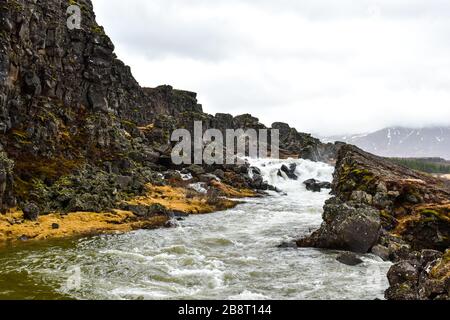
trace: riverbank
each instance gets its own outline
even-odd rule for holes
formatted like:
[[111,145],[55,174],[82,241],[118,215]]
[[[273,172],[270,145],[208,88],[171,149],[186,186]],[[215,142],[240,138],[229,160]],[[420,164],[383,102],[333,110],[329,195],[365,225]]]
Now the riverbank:
[[257,195],[253,190],[232,188],[219,182],[213,182],[215,189],[221,191],[221,196],[214,196],[196,191],[186,187],[162,186],[148,185],[145,195],[133,198],[117,205],[121,208],[125,208],[129,210],[117,209],[106,212],[85,212],[53,213],[40,216],[34,221],[26,220],[21,210],[10,210],[4,215],[0,215],[0,246],[9,245],[16,245],[22,242],[73,238],[103,234],[122,233],[143,229],[152,229],[172,226],[171,219],[175,216],[181,216],[195,214],[205,214],[233,208],[241,202],[227,198],[240,198],[253,197]]
[[[33,299],[128,300],[167,300],[178,299],[199,300],[272,299],[276,300],[333,299],[382,299],[385,291],[389,285],[386,276],[391,264],[369,254],[359,256],[364,262],[357,266],[347,266],[335,260],[341,252],[330,250],[279,248],[279,244],[298,235],[306,234],[320,225],[324,202],[330,198],[329,189],[318,192],[307,191],[302,181],[313,178],[322,181],[331,181],[334,168],[325,164],[301,160],[285,161],[259,159],[250,164],[260,168],[263,179],[284,192],[269,192],[269,196],[252,198],[230,210],[208,214],[195,214],[184,220],[178,222],[179,227],[171,229],[162,228],[109,235],[57,241],[38,241],[0,251],[0,298]],[[293,162],[297,165],[298,180],[292,180],[278,176],[278,171],[283,164],[289,167]],[[79,288],[67,287],[67,280],[78,271],[80,276]]]

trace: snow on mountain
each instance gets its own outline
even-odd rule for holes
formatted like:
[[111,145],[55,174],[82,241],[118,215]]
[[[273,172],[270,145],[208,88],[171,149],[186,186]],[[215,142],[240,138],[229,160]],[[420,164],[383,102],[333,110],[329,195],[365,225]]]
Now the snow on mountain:
[[450,159],[450,127],[411,128],[397,127],[390,127],[372,133],[364,134],[328,137],[323,140],[330,141],[341,141],[353,144],[367,151],[377,155],[389,157],[438,157]]

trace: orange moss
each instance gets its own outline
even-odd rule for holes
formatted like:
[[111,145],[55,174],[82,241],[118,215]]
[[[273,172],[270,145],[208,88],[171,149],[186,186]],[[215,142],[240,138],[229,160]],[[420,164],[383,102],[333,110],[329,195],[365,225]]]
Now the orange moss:
[[[139,229],[150,229],[164,226],[169,218],[163,215],[150,218],[139,218],[129,211],[115,210],[111,212],[96,213],[90,212],[76,212],[65,215],[54,213],[42,216],[36,221],[28,221],[24,220],[22,211],[14,210],[0,216],[0,244],[14,243],[24,239],[32,241],[37,240],[58,239],[92,235],[113,233],[117,232],[121,233]],[[202,214],[225,210],[235,207],[238,202],[223,198],[202,194],[182,187],[162,186],[156,186],[148,184],[146,195],[134,198],[126,202],[131,205],[149,206],[157,204],[164,206],[168,210],[190,214]],[[217,182],[212,186],[227,196],[238,198],[251,197],[256,195],[253,191],[245,189],[240,190]]]
[[229,200],[220,198],[213,202],[209,200],[207,195],[200,194],[180,187],[164,186],[156,186],[149,184],[147,187],[147,192],[145,196],[137,197],[125,203],[132,205],[149,206],[157,204],[161,205],[170,210],[190,214],[202,214],[229,209],[234,207],[239,203]]
[[[52,214],[39,217],[38,221],[24,221],[22,211],[12,211],[4,215],[0,215],[0,243],[12,242],[13,243],[19,241],[21,237],[30,240],[39,240],[69,238],[73,237],[120,232],[128,232],[134,230],[145,228],[145,229],[161,227],[167,222],[168,218],[164,216],[160,216],[144,220],[140,220],[130,212],[126,211],[115,210],[114,212],[106,213],[77,212],[66,215]],[[53,228],[54,223],[58,225],[58,228]]]
[[247,189],[238,189],[228,185],[226,185],[217,181],[211,181],[211,186],[218,190],[225,196],[235,198],[245,198],[254,197],[257,195],[253,190]]
[[398,224],[394,232],[395,234],[400,235],[404,233],[410,226],[416,223],[421,221],[425,221],[428,219],[437,219],[441,221],[446,223],[450,223],[450,203],[446,203],[442,204],[420,205],[412,208],[411,214],[398,219]]

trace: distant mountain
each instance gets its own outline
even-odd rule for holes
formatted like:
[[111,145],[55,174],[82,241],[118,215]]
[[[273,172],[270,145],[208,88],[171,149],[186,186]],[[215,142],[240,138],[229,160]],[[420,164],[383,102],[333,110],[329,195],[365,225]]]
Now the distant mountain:
[[440,157],[446,159],[450,159],[450,127],[434,127],[418,129],[416,128],[393,127],[380,130],[372,133],[355,135],[326,137],[325,140],[330,141],[341,141],[353,144],[371,153],[382,156],[391,157]]

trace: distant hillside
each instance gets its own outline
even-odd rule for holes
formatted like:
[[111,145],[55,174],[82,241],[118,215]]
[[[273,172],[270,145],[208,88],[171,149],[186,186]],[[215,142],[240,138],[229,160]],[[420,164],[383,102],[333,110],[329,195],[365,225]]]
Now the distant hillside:
[[403,165],[409,168],[420,171],[433,174],[450,174],[450,161],[447,161],[441,158],[391,158],[392,161],[398,164]]
[[389,157],[414,158],[421,158],[438,157],[450,160],[450,127],[438,127],[418,129],[413,128],[391,127],[368,134],[364,134],[345,136],[336,136],[325,138],[329,141],[341,141],[353,144],[369,152],[380,156]]

